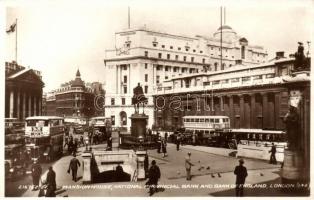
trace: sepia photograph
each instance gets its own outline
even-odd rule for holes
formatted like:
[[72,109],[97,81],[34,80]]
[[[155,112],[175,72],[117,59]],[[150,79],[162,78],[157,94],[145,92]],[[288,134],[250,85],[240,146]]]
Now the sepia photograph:
[[1,5],[4,19],[0,37],[4,52],[0,60],[3,72],[1,94],[3,101],[2,105],[3,155],[3,197],[138,197],[152,198],[161,197],[311,197],[311,156],[310,118],[311,112],[311,63],[313,20],[313,1],[239,1],[235,2],[213,1],[112,1],[48,1],[6,2]]

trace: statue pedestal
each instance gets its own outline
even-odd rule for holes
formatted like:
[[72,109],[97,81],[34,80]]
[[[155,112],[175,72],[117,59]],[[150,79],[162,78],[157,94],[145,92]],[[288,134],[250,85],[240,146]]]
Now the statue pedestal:
[[146,128],[147,124],[148,116],[144,114],[140,114],[137,113],[133,114],[132,114],[130,118],[131,120],[131,135],[134,137],[139,138],[137,137],[142,136],[144,139],[146,132]]
[[90,184],[91,182],[91,154],[90,152],[84,152],[82,156],[83,158],[83,184]]
[[284,155],[284,165],[282,171],[282,184],[292,184],[295,186],[293,187],[288,187],[287,192],[301,193],[305,193],[309,192],[309,183],[308,181],[309,177],[306,177],[306,168],[304,160],[304,157],[301,151],[299,151],[285,150]]

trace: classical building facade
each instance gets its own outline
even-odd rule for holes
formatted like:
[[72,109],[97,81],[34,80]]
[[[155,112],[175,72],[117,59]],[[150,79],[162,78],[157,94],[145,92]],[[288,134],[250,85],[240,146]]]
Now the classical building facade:
[[[95,115],[95,108],[94,104],[95,94],[95,89],[92,88],[93,84],[89,85],[84,83],[84,81],[82,81],[80,71],[79,73],[79,69],[76,74],[76,79],[69,82],[62,84],[61,87],[51,92],[47,95],[46,104],[47,115],[54,115],[66,117],[91,117]],[[99,89],[99,85],[95,83],[93,85],[97,85],[97,92]]]
[[112,118],[115,126],[129,128],[131,124],[129,118],[134,111],[131,101],[133,93],[132,89],[140,83],[148,99],[148,104],[144,112],[149,115],[148,126],[151,127],[153,123],[153,100],[152,95],[163,81],[167,81],[176,76],[183,76],[191,74],[206,73],[214,71],[224,71],[233,68],[237,63],[250,64],[255,64],[264,63],[267,59],[267,53],[263,47],[249,44],[247,39],[239,36],[231,27],[224,25],[217,30],[212,37],[199,36],[191,37],[160,32],[149,30],[146,27],[122,31],[115,34],[115,49],[106,51],[104,62],[106,71],[105,76],[106,83],[105,87],[106,93],[105,115]]
[[42,89],[44,86],[40,72],[35,70],[18,65],[15,61],[11,62],[6,62],[5,65],[5,118],[16,118],[23,121],[27,117],[32,116],[36,116],[41,115],[42,109]]
[[183,126],[182,117],[188,115],[221,115],[230,116],[231,128],[265,129],[282,130],[286,127],[283,122],[283,118],[288,111],[288,102],[289,96],[286,84],[292,77],[292,73],[294,66],[294,58],[285,58],[282,52],[274,60],[270,62],[252,66],[238,65],[224,71],[182,76],[174,78],[163,83],[163,86],[158,88],[156,95],[154,96],[155,106],[155,127],[166,130],[173,130]]

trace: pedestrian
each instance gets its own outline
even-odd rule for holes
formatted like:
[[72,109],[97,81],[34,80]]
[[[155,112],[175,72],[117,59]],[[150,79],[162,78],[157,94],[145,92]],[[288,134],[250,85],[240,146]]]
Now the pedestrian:
[[73,155],[76,154],[78,145],[78,141],[76,137],[73,143],[72,150]]
[[147,149],[146,152],[144,161],[144,165],[145,177],[146,179],[148,176],[149,162],[149,158],[147,153]]
[[80,137],[80,146],[84,146],[84,139],[82,135]]
[[38,190],[39,186],[39,183],[40,177],[42,173],[42,169],[40,165],[36,159],[33,164],[31,169],[32,173],[33,185],[33,190]]
[[163,155],[163,157],[166,157],[167,155],[167,151],[166,147],[167,145],[165,139],[162,139],[161,144],[161,148]]
[[70,136],[68,144],[68,151],[69,155],[71,155],[73,150],[73,146],[74,142],[73,143],[73,138],[74,137]]
[[239,165],[235,167],[234,173],[236,176],[236,189],[235,187],[236,192],[236,196],[243,196],[243,187],[245,183],[245,180],[248,174],[247,175],[247,171],[246,167],[243,166],[244,162],[243,159],[240,159],[239,161]]
[[147,183],[145,184],[148,185],[149,185],[149,191],[151,197],[156,191],[157,193],[158,181],[159,177],[160,179],[160,170],[158,166],[156,165],[156,161],[154,160],[152,160],[150,169],[149,170],[149,179]]
[[194,131],[192,137],[192,143],[194,147],[196,144],[196,133]]
[[107,150],[111,151],[112,149],[112,137],[110,136],[107,141]]
[[166,144],[167,143],[168,135],[168,133],[166,131],[164,136],[165,140]]
[[187,156],[188,155],[185,159],[185,163],[186,173],[187,175],[186,180],[190,181],[191,179],[191,167],[195,165],[192,163],[191,162],[191,152],[188,152]]
[[272,143],[272,146],[270,151],[268,152],[271,153],[270,160],[269,164],[270,163],[271,164],[275,164],[276,165],[277,164],[276,155],[275,157],[276,151],[276,145],[275,147],[274,143]]
[[180,134],[177,134],[176,141],[177,152],[178,150],[179,152],[180,143],[181,139]]
[[[157,145],[157,153],[161,153],[161,136],[158,136]],[[157,132],[157,134],[158,134],[158,133]]]
[[72,181],[73,179],[76,183],[77,179],[77,171],[79,166],[80,168],[80,164],[81,165],[79,161],[76,157],[76,154],[74,154],[73,157],[70,162],[68,170],[68,172],[69,174],[71,169],[72,173]]
[[56,174],[53,169],[52,166],[50,166],[48,171],[46,180],[47,184],[47,188],[46,197],[55,197],[56,195],[55,196],[56,184]]

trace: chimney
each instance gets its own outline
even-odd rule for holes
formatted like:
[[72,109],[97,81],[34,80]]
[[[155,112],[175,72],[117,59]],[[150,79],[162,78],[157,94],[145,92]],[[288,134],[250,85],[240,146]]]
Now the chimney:
[[278,51],[280,52],[276,52],[276,59],[285,58],[284,55],[284,51]]

